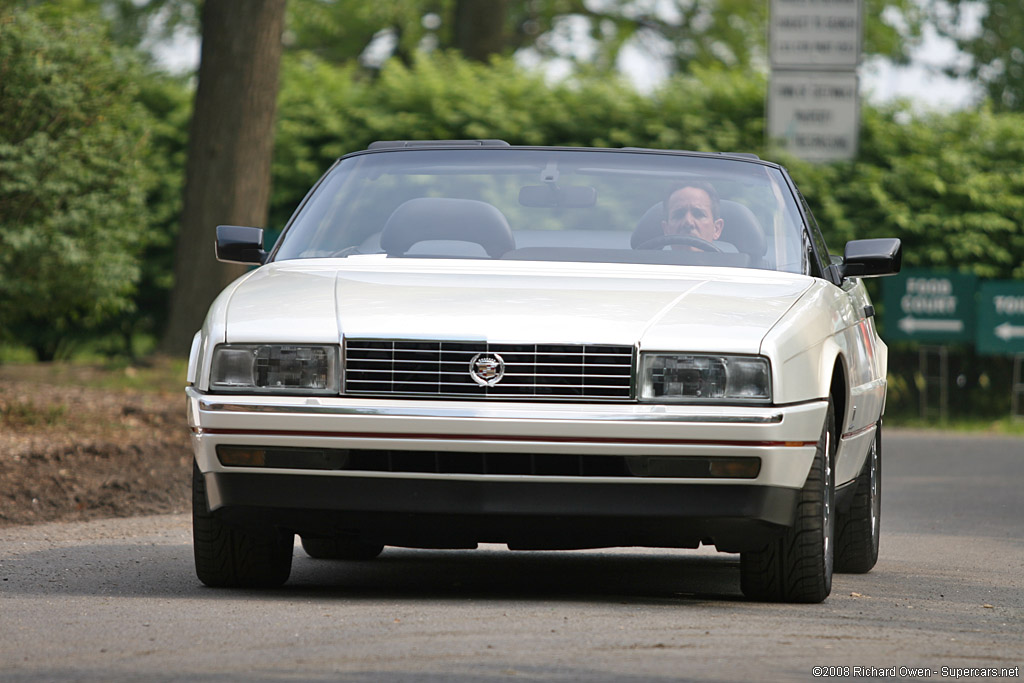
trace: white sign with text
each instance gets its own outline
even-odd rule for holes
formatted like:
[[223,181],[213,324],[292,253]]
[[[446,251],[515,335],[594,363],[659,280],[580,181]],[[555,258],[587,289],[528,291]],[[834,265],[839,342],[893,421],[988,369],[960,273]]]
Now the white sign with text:
[[769,35],[769,57],[772,68],[825,69],[855,69],[860,63],[862,17],[860,0],[771,0]]
[[858,76],[854,72],[788,71],[773,71],[770,82],[767,112],[769,138],[790,153],[809,161],[830,161],[851,159],[856,155],[859,118]]

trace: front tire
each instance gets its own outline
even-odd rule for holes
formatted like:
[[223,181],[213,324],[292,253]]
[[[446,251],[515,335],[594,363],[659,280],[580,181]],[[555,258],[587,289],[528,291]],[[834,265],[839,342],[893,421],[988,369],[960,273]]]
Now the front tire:
[[880,541],[881,491],[881,424],[879,422],[874,440],[864,465],[856,480],[854,496],[848,511],[837,516],[836,572],[853,573],[865,573],[871,570],[877,562]]
[[268,588],[282,586],[290,576],[294,542],[294,535],[269,528],[265,534],[255,535],[223,523],[209,511],[205,479],[194,462],[193,467],[193,538],[196,572],[199,579],[208,586],[216,587]]
[[824,424],[810,472],[799,494],[795,522],[782,536],[761,550],[741,553],[741,590],[750,599],[783,602],[820,603],[830,594],[833,572],[835,528],[836,518],[835,507],[834,465],[836,448],[834,407],[830,398]]

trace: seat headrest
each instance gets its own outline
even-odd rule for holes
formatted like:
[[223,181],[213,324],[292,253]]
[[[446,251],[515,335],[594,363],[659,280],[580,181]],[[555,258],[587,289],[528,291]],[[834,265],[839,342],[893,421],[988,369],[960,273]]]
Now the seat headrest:
[[389,254],[402,255],[417,242],[428,240],[452,240],[473,242],[482,246],[489,256],[497,258],[516,247],[511,229],[505,216],[493,205],[477,200],[446,198],[416,198],[404,202],[395,209],[384,226],[380,239],[381,248]]
[[[759,222],[751,210],[742,204],[727,200],[720,200],[720,216],[723,220],[724,225],[720,240],[732,244],[741,253],[749,254],[757,259],[763,257],[767,249],[767,242]],[[630,243],[633,248],[639,245],[662,235],[662,223],[664,214],[662,202],[658,202],[647,210],[638,223],[631,237]]]

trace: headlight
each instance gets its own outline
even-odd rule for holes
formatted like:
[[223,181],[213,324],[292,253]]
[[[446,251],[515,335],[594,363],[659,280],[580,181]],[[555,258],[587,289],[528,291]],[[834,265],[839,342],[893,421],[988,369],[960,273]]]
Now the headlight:
[[338,347],[332,346],[272,345],[268,344],[254,345],[229,344],[217,346],[214,352],[211,371],[211,387],[213,391],[271,393],[338,394],[339,382],[337,367]]
[[737,402],[766,403],[771,401],[770,372],[767,358],[751,356],[703,355],[689,354],[642,354],[641,367],[640,399],[646,401],[672,402]]

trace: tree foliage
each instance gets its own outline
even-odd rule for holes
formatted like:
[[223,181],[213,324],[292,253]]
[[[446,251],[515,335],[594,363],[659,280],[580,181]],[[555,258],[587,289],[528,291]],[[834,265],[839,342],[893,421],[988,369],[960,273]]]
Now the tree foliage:
[[789,162],[790,169],[829,234],[833,247],[840,247],[848,239],[897,235],[904,241],[905,265],[969,271],[986,278],[1024,278],[1024,116],[985,110],[923,115],[907,121],[906,112],[894,107],[883,110],[865,109],[860,156],[855,163],[818,166]]
[[[289,47],[293,50],[309,50],[329,61],[341,63],[365,54],[372,43],[386,56],[397,56],[408,64],[414,52],[435,49],[454,49],[479,60],[485,56],[478,45],[465,40],[483,32],[493,38],[487,54],[510,56],[520,50],[530,50],[542,58],[566,59],[580,68],[609,72],[616,69],[627,46],[664,64],[670,72],[683,73],[695,65],[708,66],[716,65],[745,69],[765,63],[768,3],[743,0],[532,0],[402,0],[386,3],[367,3],[356,0],[337,0],[328,4],[317,0],[293,0],[289,12]],[[865,53],[905,62],[908,48],[919,38],[925,14],[914,0],[865,0]],[[486,5],[489,19],[504,22],[504,31],[489,30],[485,24],[476,31],[460,31],[460,21],[476,6]]]
[[187,141],[187,130],[192,110],[192,92],[185,79],[152,72],[139,80],[137,100],[144,109],[150,122],[147,127],[146,150],[140,159],[148,171],[148,184],[146,188],[147,228],[145,232],[144,249],[140,258],[140,278],[133,299],[133,306],[106,321],[100,331],[115,333],[120,339],[120,344],[112,347],[113,352],[135,354],[134,340],[137,334],[161,335],[166,321],[168,296],[173,284],[173,252],[181,214]]
[[983,0],[979,32],[975,35],[964,35],[961,29],[966,13],[978,9],[978,0],[947,0],[937,5],[932,17],[942,33],[955,39],[957,46],[970,58],[964,67],[952,66],[947,70],[954,76],[965,76],[981,84],[992,106],[997,110],[1024,111],[1024,11],[1019,0]]
[[513,144],[588,146],[648,146],[672,148],[750,150],[762,145],[764,78],[725,70],[698,70],[692,75],[676,77],[671,84],[652,95],[641,94],[622,78],[589,77],[549,83],[542,73],[525,70],[510,59],[497,58],[488,65],[465,60],[452,52],[417,56],[409,66],[393,60],[372,83],[360,78],[354,65],[339,67],[307,54],[289,57],[284,62],[275,153],[271,225],[280,228],[312,182],[339,156],[380,139],[501,138]]
[[[360,79],[353,66],[338,67],[306,54],[285,60],[275,159],[271,227],[279,230],[313,181],[339,156],[379,139],[500,138],[515,144],[549,144],[579,146],[636,146],[714,151],[751,151],[764,154],[764,78],[734,70],[694,68],[689,75],[678,75],[652,95],[639,93],[622,79],[585,77],[548,83],[542,74],[521,69],[511,59],[498,59],[487,67],[446,53],[417,57],[411,65],[391,61],[373,83]],[[914,115],[899,105],[881,109],[863,108],[860,156],[852,163],[817,165],[783,158],[805,194],[834,249],[839,252],[847,239],[897,235],[905,241],[907,265],[966,268],[984,277],[1024,277],[1024,117],[985,110]]]
[[[416,53],[455,49],[468,58],[484,62],[491,57],[530,53],[536,59],[566,61],[578,69],[607,73],[618,69],[627,49],[645,55],[672,73],[686,72],[693,66],[720,66],[743,69],[763,67],[766,62],[768,2],[743,0],[479,0],[390,0],[384,3],[361,0],[289,0],[285,46],[290,52],[308,51],[329,62],[340,64],[356,61],[374,72],[393,56],[410,65]],[[67,7],[76,11],[101,10],[110,20],[110,34],[123,45],[150,47],[182,30],[199,35],[199,0],[65,0]],[[927,14],[916,0],[864,0],[864,52],[906,63],[910,49],[918,42]]]
[[0,333],[34,347],[42,358],[53,357],[64,338],[133,306],[132,297],[140,270],[138,257],[145,240],[147,169],[139,158],[146,146],[147,113],[135,100],[137,75],[131,56],[109,45],[96,27],[73,19],[49,25],[24,10],[0,10],[0,278]]

